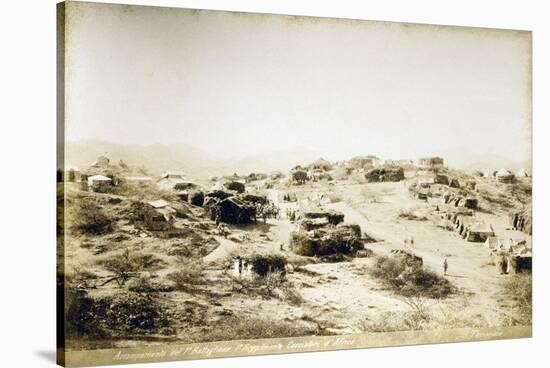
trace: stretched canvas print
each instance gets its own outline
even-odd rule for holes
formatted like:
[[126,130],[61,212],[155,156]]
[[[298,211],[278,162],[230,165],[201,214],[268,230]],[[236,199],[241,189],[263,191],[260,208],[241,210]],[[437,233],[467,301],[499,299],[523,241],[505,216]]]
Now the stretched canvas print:
[[58,4],[58,91],[57,238],[58,364],[70,366],[113,364],[527,337],[531,337],[531,273],[532,269],[531,32],[527,31],[219,11],[76,2]]

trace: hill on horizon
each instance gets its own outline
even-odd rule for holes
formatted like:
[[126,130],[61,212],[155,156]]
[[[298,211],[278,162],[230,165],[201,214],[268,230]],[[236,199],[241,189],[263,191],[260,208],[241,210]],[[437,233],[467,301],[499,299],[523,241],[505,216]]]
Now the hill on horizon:
[[97,140],[86,140],[65,143],[66,153],[66,164],[84,168],[89,167],[99,156],[104,155],[110,158],[111,163],[117,163],[121,160],[131,166],[142,167],[152,174],[159,175],[168,170],[178,170],[183,171],[191,177],[199,179],[207,179],[214,176],[230,175],[234,173],[247,174],[254,172],[289,171],[297,163],[306,164],[319,157],[316,153],[306,148],[297,147],[286,150],[252,156],[221,158],[207,153],[191,145],[183,144],[164,145],[160,144],[143,145],[133,144],[120,144]]

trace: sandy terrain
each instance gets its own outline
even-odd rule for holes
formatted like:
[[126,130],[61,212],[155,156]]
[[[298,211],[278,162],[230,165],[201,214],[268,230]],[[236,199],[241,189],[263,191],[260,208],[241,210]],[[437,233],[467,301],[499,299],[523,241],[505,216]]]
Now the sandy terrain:
[[[298,204],[281,201],[283,191],[296,191],[300,203],[320,201],[325,208],[343,212],[346,223],[360,224],[361,230],[378,241],[366,245],[377,256],[386,255],[393,249],[405,248],[423,258],[424,265],[443,276],[443,262],[446,257],[449,265],[447,278],[459,291],[444,300],[427,300],[423,302],[433,315],[443,319],[450,314],[456,319],[498,327],[506,310],[503,303],[501,283],[507,278],[498,273],[495,266],[488,266],[489,252],[481,243],[470,243],[458,237],[455,233],[436,226],[436,221],[430,219],[423,221],[401,219],[397,216],[401,209],[410,209],[422,213],[430,213],[429,205],[425,202],[411,197],[404,182],[392,183],[358,184],[351,181],[339,181],[335,186],[324,183],[313,183],[291,188],[282,186],[267,190],[267,195],[281,210],[281,218],[246,226],[229,226],[230,233],[226,238],[211,230],[207,231],[219,245],[201,258],[205,268],[206,283],[194,291],[175,291],[165,294],[179,314],[190,305],[200,309],[202,318],[210,324],[215,324],[228,316],[260,316],[266,320],[296,323],[316,328],[319,333],[354,333],[364,331],[365,321],[379,321],[389,314],[397,315],[412,312],[406,299],[385,288],[379,281],[369,276],[368,269],[374,265],[375,257],[355,258],[348,262],[332,263],[321,263],[312,258],[297,256],[290,251],[288,245],[290,234],[298,226],[285,217],[287,208],[296,209]],[[286,275],[287,282],[299,296],[300,301],[293,303],[281,296],[268,297],[264,294],[246,289],[231,279],[231,258],[238,255],[245,256],[255,253],[283,254],[294,266]],[[96,260],[110,257],[110,253],[95,255],[92,249],[107,238],[73,238],[66,252],[67,268],[83,268],[101,277],[108,277],[109,273],[98,264]],[[138,251],[151,253],[165,262],[165,267],[154,272],[154,278],[164,280],[168,274],[180,267],[171,256],[167,255],[167,249],[176,245],[178,240],[164,240],[149,236],[130,239],[111,249],[116,252],[126,246]],[[506,214],[479,213],[484,220],[491,223],[500,237],[526,238],[525,234],[508,230]],[[119,288],[114,282],[91,291],[95,296],[118,292]],[[188,331],[182,323],[175,341],[186,341]],[[117,346],[132,346],[136,341],[117,341]],[[183,227],[190,223],[186,220],[178,220],[177,226]],[[130,231],[131,225],[123,225],[122,230]],[[409,244],[412,237],[415,245]]]

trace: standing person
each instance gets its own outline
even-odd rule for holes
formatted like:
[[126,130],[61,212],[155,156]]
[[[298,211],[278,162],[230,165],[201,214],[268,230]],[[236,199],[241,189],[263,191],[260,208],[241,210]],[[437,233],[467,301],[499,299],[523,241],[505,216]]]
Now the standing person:
[[446,257],[443,264],[444,274],[445,275],[447,275],[448,266],[448,262]]
[[410,242],[411,247],[415,246],[414,245],[414,239],[411,235]]
[[233,277],[238,279],[240,275],[239,257],[235,257],[237,258],[234,258],[233,273]]
[[507,272],[508,267],[508,263],[506,258],[504,254],[503,254],[500,261],[501,274],[506,274]]

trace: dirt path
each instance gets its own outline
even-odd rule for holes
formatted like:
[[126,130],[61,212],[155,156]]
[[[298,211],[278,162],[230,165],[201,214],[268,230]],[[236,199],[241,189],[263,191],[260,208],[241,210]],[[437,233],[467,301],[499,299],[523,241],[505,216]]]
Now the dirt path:
[[[443,273],[442,266],[444,258],[448,258],[449,268],[448,279],[462,291],[458,296],[442,301],[435,301],[434,308],[443,305],[454,310],[461,308],[465,316],[481,315],[491,324],[497,323],[498,300],[495,296],[499,289],[499,284],[502,279],[491,267],[481,267],[488,258],[488,251],[479,244],[466,242],[451,232],[437,227],[430,221],[413,221],[400,219],[397,215],[402,207],[421,208],[427,205],[410,197],[405,186],[400,183],[382,183],[371,186],[359,185],[343,186],[340,193],[342,201],[329,204],[325,207],[344,213],[346,222],[359,224],[362,230],[381,241],[368,246],[379,255],[389,254],[390,250],[404,247],[404,239],[414,237],[414,245],[407,244],[407,248],[423,258],[424,264],[439,274]],[[401,298],[382,288],[379,282],[371,278],[366,270],[373,265],[373,259],[356,259],[352,262],[328,264],[320,263],[303,266],[318,275],[313,277],[298,272],[288,276],[299,288],[305,303],[299,308],[287,308],[283,314],[289,318],[297,318],[302,312],[328,326],[332,325],[343,333],[359,332],[362,321],[377,318],[384,312],[406,312],[409,308]],[[267,197],[281,209],[282,219],[268,219],[266,224],[252,225],[237,231],[246,232],[250,237],[250,241],[237,242],[221,237],[215,237],[221,243],[218,248],[204,258],[204,262],[212,264],[236,253],[261,252],[288,254],[288,239],[296,226],[286,218],[286,208],[295,208],[296,204],[280,201],[278,189],[270,189]],[[264,313],[275,313],[278,307],[262,301]],[[377,200],[365,200],[365,190],[372,191]],[[233,307],[245,310],[251,306],[242,306],[239,299]],[[279,250],[284,243],[284,251]],[[233,303],[232,299],[225,302]],[[306,195],[308,190],[303,188]]]
[[478,312],[484,315],[493,315],[498,306],[494,295],[499,289],[499,285],[502,279],[492,267],[482,267],[488,260],[488,251],[479,243],[472,243],[464,241],[453,233],[437,227],[430,221],[414,221],[399,219],[397,215],[400,208],[422,206],[423,202],[415,200],[409,197],[405,187],[391,183],[378,184],[376,190],[390,189],[395,191],[392,195],[385,194],[383,202],[367,203],[361,202],[357,196],[347,196],[345,201],[329,204],[329,208],[342,212],[345,216],[345,221],[359,224],[364,231],[378,239],[384,241],[373,246],[373,250],[381,254],[387,253],[392,249],[405,248],[404,240],[413,237],[414,245],[407,244],[407,248],[423,258],[425,265],[438,273],[443,274],[442,266],[444,259],[448,259],[449,269],[447,278],[464,292],[469,295],[468,299],[473,313]]
[[281,243],[286,252],[288,249],[288,242],[291,232],[296,227],[286,217],[286,208],[295,208],[295,204],[283,202],[279,201],[279,191],[271,188],[268,192],[268,198],[277,206],[281,209],[281,219],[267,219],[266,224],[251,225],[244,228],[232,228],[232,233],[237,234],[247,232],[251,240],[240,243],[220,236],[215,236],[216,240],[221,244],[213,251],[204,257],[203,261],[208,264],[211,264],[227,258],[229,256],[240,252],[244,254],[249,251],[254,251],[281,252]]

